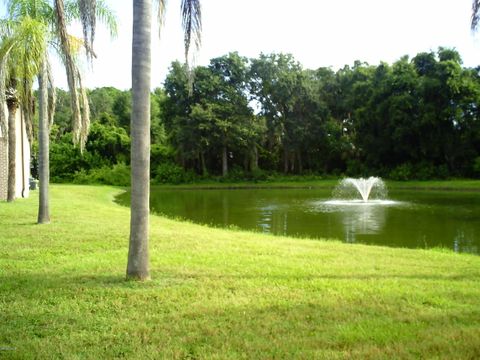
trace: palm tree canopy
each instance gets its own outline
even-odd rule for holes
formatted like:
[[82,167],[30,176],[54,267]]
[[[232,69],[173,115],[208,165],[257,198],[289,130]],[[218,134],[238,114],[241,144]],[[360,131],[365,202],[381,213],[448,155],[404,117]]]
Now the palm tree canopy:
[[[0,47],[0,104],[5,103],[6,86],[7,82],[14,85],[15,89],[8,89],[10,94],[14,94],[25,113],[27,126],[29,134],[31,134],[32,125],[31,120],[33,113],[33,99],[32,88],[35,78],[38,73],[46,51],[48,39],[48,32],[44,23],[29,16],[24,16],[17,21],[9,20],[0,20],[0,33],[2,40]],[[3,111],[0,111],[0,126],[4,134],[6,121]]]

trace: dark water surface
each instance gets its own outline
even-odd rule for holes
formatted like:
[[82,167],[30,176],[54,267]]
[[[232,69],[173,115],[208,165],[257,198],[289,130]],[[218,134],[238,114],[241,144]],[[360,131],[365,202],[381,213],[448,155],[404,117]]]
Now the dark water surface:
[[[152,187],[151,206],[153,212],[186,219],[199,223],[220,226],[235,226],[241,228],[279,235],[339,239],[345,242],[369,244],[397,247],[419,248],[446,247],[458,252],[466,252],[480,254],[480,192],[416,190],[402,190],[390,191],[388,199],[393,201],[386,204],[330,204],[332,190],[328,189],[274,189],[202,190],[169,190]],[[123,194],[118,201],[124,204],[128,203],[129,194]]]

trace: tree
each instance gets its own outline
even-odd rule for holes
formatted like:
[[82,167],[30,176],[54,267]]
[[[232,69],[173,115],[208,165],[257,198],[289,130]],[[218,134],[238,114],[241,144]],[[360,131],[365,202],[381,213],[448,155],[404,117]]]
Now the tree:
[[[27,124],[27,128],[31,130],[32,106],[33,102],[32,85],[35,77],[39,72],[42,55],[45,51],[47,35],[45,35],[46,29],[43,23],[27,16],[19,19],[3,20],[1,30],[3,40],[0,49],[0,92],[2,108],[6,100],[8,111],[8,184],[7,199],[10,203],[15,199],[16,169],[16,129],[15,125],[17,108],[21,107]],[[0,111],[0,123],[4,123],[4,110],[3,107]],[[1,130],[5,130],[3,125]]]
[[[54,15],[50,23],[54,28],[55,38],[59,40],[61,52],[66,71],[71,103],[73,130],[73,144],[79,144],[82,152],[87,139],[90,123],[90,113],[87,94],[83,86],[80,72],[75,62],[74,51],[71,41],[72,37],[68,35],[67,30],[68,22],[76,18],[81,20],[84,38],[83,43],[87,57],[90,61],[96,56],[93,49],[93,44],[95,35],[96,19],[98,18],[108,26],[113,37],[116,33],[116,19],[102,1],[92,0],[70,0],[65,3],[61,0],[54,0]],[[40,202],[39,207],[38,223],[45,223],[50,222],[48,204],[49,204],[48,189],[49,178],[48,167],[49,162],[48,153],[48,137],[42,137],[45,142],[39,145]],[[48,130],[40,119],[39,123],[44,127],[44,131]]]
[[[127,270],[127,279],[146,280],[150,278],[149,269],[148,238],[149,225],[150,137],[150,83],[151,61],[151,0],[134,0],[133,5],[132,71],[132,100],[131,141],[131,206],[130,237]],[[181,4],[182,22],[185,33],[185,56],[187,60],[191,44],[200,45],[201,17],[200,0],[182,0]],[[165,5],[165,0],[159,0],[159,18],[163,20]]]
[[193,167],[204,176],[208,174],[209,169],[226,176],[232,166],[242,167],[247,171],[256,169],[258,164],[258,146],[261,141],[260,136],[263,130],[263,124],[262,119],[253,115],[253,111],[249,105],[248,78],[248,60],[235,53],[231,53],[211,60],[209,66],[199,66],[195,68],[193,88],[190,92],[188,86],[188,76],[185,68],[177,62],[172,63],[165,85],[166,98],[163,105],[166,129],[170,134],[170,140],[184,169]]
[[[8,10],[9,18],[17,22],[27,19],[32,19],[43,26],[42,34],[44,34],[42,52],[31,52],[31,56],[40,64],[35,69],[39,84],[39,153],[38,157],[40,186],[39,191],[39,200],[38,223],[46,223],[50,222],[48,189],[49,181],[49,135],[55,103],[55,94],[48,62],[48,44],[54,49],[61,49],[61,56],[65,62],[72,101],[71,104],[73,117],[74,143],[79,143],[82,150],[88,133],[89,123],[89,110],[87,97],[82,85],[80,73],[74,61],[74,48],[70,42],[72,37],[67,34],[66,26],[72,19],[80,18],[84,27],[84,44],[88,54],[93,54],[94,21],[89,15],[89,10],[110,25],[112,34],[117,30],[114,18],[101,1],[97,3],[93,0],[66,1],[67,11],[62,0],[54,0],[55,9],[48,0],[8,0]],[[23,83],[28,85],[28,90],[24,94],[31,94],[33,82],[22,79]],[[25,36],[25,42],[30,41],[29,46],[33,46],[33,40]],[[26,108],[31,105],[27,102]],[[56,42],[60,42],[61,46]]]

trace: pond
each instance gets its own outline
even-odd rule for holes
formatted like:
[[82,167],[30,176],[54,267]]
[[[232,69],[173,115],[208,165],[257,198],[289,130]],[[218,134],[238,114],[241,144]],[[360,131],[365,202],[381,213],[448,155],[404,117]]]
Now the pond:
[[[330,202],[332,189],[237,189],[233,190],[215,189],[174,190],[152,187],[151,206],[153,212],[176,218],[187,219],[197,223],[226,227],[230,226],[267,233],[300,237],[337,239],[349,243],[360,243],[396,247],[419,248],[446,247],[455,251],[480,254],[480,192],[441,191],[423,190],[393,190],[389,192],[388,201],[381,204],[366,204],[360,203],[347,205]],[[129,194],[123,194],[118,201],[124,204],[128,202]]]

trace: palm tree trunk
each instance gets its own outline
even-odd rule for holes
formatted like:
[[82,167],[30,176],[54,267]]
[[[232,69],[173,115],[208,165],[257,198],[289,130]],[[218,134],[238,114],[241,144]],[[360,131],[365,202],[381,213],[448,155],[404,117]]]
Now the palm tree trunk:
[[151,0],[133,0],[133,30],[132,53],[132,107],[131,130],[131,208],[130,237],[127,270],[127,279],[140,280],[150,279],[148,246],[149,234],[149,194],[150,188],[149,184],[150,166],[150,86],[151,64]]
[[48,112],[47,65],[45,60],[41,67],[41,72],[38,77],[39,83],[39,154],[39,193],[38,224],[50,223],[49,202],[49,123]]
[[8,174],[7,197],[7,201],[10,202],[14,201],[16,196],[16,113],[18,106],[18,102],[14,99],[10,99],[7,101],[8,111]]

